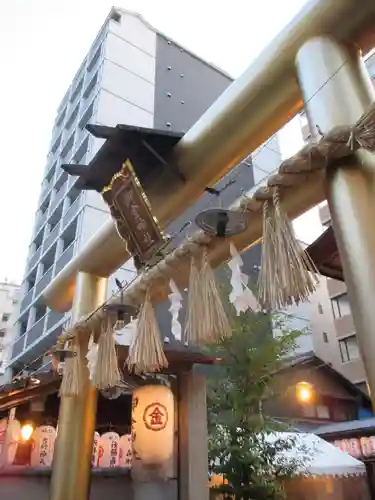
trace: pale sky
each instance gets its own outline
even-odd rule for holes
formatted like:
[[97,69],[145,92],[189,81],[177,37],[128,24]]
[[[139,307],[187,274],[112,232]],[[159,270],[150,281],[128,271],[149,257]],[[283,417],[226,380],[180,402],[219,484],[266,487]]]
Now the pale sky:
[[[0,281],[5,278],[21,282],[23,275],[49,142],[56,109],[67,88],[113,4],[110,0],[2,0],[0,4],[0,52],[1,58],[0,99],[1,120],[0,215],[2,238],[0,248]],[[149,23],[200,56],[222,68],[235,77],[240,75],[259,53],[288,22],[303,5],[306,0],[263,0],[258,2],[242,0],[221,1],[203,0],[178,1],[174,0],[118,0],[117,6],[140,12]]]

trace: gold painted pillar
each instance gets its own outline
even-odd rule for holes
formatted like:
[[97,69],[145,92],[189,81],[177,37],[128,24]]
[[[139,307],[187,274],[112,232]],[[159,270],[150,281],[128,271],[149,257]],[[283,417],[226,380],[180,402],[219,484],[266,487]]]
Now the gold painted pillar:
[[[332,219],[332,223],[340,253],[359,346],[364,362],[367,379],[371,394],[375,397],[375,234],[374,226],[375,216],[375,156],[360,150],[349,158],[341,162],[327,173],[327,197]],[[318,125],[324,134],[336,125],[353,125],[374,100],[374,90],[359,53],[354,47],[347,47],[328,37],[313,38],[301,48],[296,59],[298,74],[306,105],[309,122],[314,135]]]
[[[89,496],[89,490],[93,441],[96,420],[97,400],[97,392],[91,385],[88,378],[88,371],[84,370],[84,382],[81,394],[76,397],[61,397],[58,425],[58,433],[54,456],[50,492],[50,500],[87,500]],[[72,314],[72,321],[76,321],[97,307],[105,301],[107,289],[107,279],[94,276],[80,272],[77,278]],[[87,342],[80,351],[83,359],[87,351]]]

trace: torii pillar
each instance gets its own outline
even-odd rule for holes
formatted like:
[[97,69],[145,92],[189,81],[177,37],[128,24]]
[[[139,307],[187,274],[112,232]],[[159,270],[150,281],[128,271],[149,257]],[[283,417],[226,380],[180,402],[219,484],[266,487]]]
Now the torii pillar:
[[[375,155],[361,150],[328,170],[326,179],[327,197],[339,250],[360,349],[364,362],[367,379],[374,407],[375,393],[375,196]],[[356,47],[342,44],[329,37],[316,37],[304,44],[299,51],[296,60],[297,70],[312,133],[317,132],[317,125],[324,134],[338,125],[352,125],[357,121],[375,99],[374,88],[365,68],[360,52]]]

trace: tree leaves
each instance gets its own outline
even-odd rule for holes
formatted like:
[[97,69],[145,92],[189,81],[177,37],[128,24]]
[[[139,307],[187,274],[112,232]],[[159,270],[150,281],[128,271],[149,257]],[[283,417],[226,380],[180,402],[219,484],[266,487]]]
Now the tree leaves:
[[[235,499],[245,500],[250,499],[274,500],[283,498],[282,480],[303,469],[303,458],[297,459],[286,453],[296,447],[296,442],[290,435],[284,438],[270,439],[270,435],[286,429],[283,425],[264,414],[262,402],[277,395],[286,388],[279,387],[277,373],[284,365],[286,357],[293,352],[301,332],[289,331],[285,317],[276,315],[271,318],[261,313],[248,312],[235,319],[232,337],[223,339],[220,344],[214,348],[214,355],[222,360],[214,376],[208,380],[208,419],[210,435],[209,444],[209,459],[211,472],[222,475],[229,483],[220,487],[220,492],[232,494]],[[273,337],[271,324],[277,325],[278,337]]]

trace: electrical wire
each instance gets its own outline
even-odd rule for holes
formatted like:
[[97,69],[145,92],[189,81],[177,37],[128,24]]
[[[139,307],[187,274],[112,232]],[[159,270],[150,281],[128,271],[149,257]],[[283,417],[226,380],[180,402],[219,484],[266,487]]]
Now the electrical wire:
[[[253,157],[250,155],[241,162],[234,168],[239,170],[238,171],[235,176],[232,177],[225,186],[224,190],[229,186],[234,184],[242,173],[240,168],[244,163],[249,169],[250,167],[246,162],[247,158],[251,158],[251,162],[254,166],[254,159],[266,148],[281,156],[281,152],[275,150],[268,145],[273,140],[275,135],[273,135],[259,148]],[[305,103],[304,106],[306,107],[319,93],[348,63],[350,61],[346,60],[327,78]],[[16,378],[34,364],[49,353],[49,351],[47,351],[21,369],[12,379]],[[278,167],[271,172],[267,172],[257,165],[258,170],[264,171],[267,175],[265,176],[250,189],[253,190],[262,184],[269,176],[278,171]],[[90,315],[87,319],[91,317],[103,307],[105,307],[108,303],[116,294],[113,293],[105,302],[94,311]],[[128,287],[138,278],[138,274],[129,282],[125,282],[124,286]],[[179,232],[177,232],[176,236],[182,232],[186,227],[186,221]],[[0,391],[7,385],[9,384],[4,384],[0,386]],[[319,128],[319,124],[315,124],[315,128]],[[13,344],[19,340],[20,337],[14,341]],[[28,378],[34,374],[28,374]],[[224,192],[222,188],[220,192]],[[126,287],[122,290],[125,291]]]

